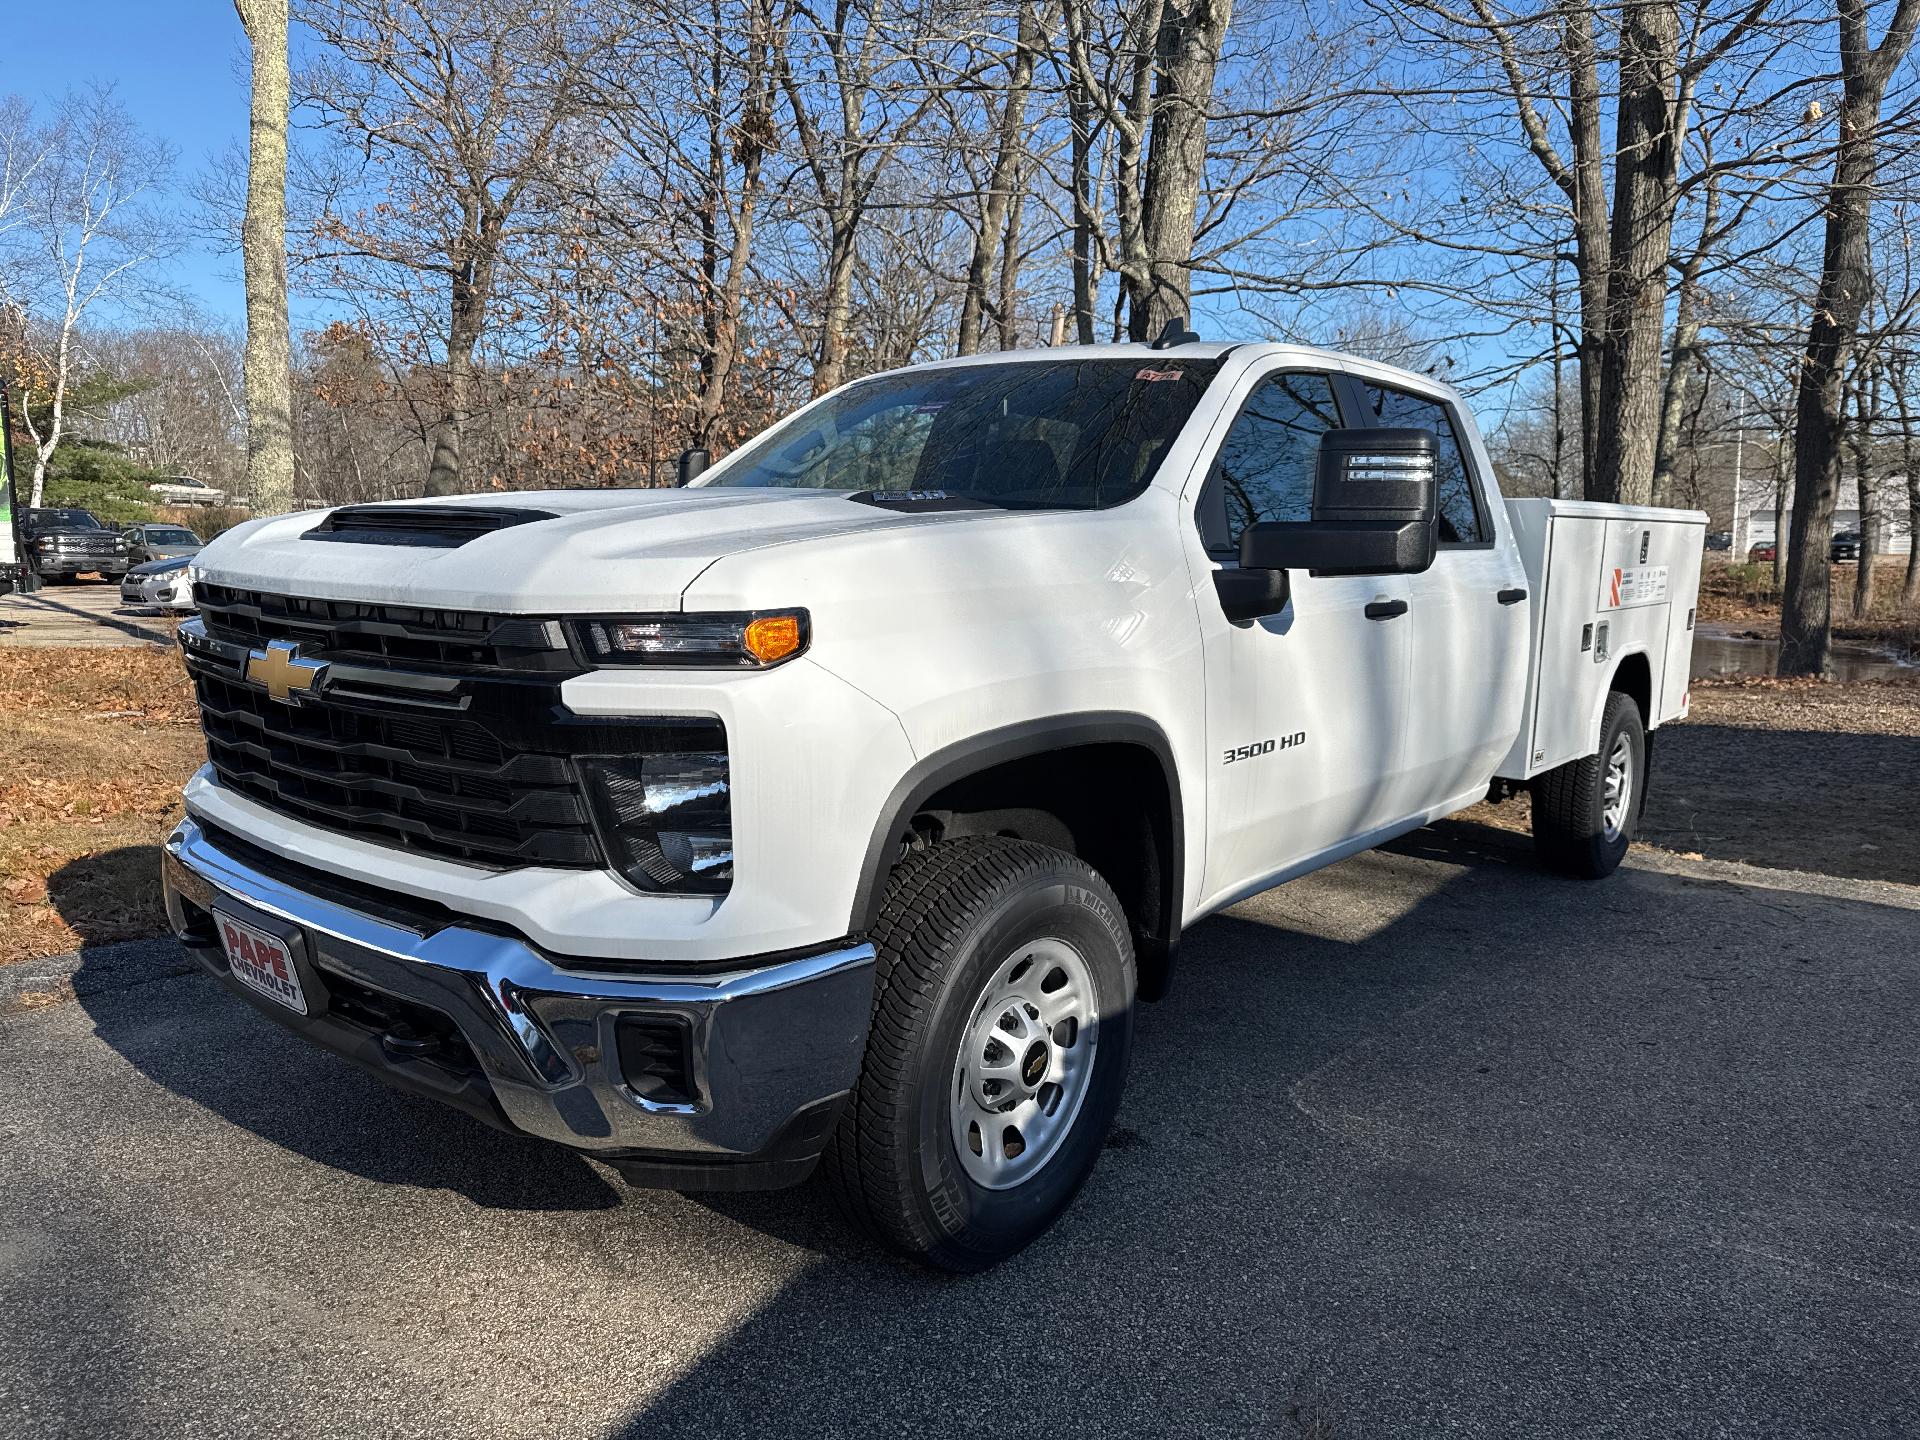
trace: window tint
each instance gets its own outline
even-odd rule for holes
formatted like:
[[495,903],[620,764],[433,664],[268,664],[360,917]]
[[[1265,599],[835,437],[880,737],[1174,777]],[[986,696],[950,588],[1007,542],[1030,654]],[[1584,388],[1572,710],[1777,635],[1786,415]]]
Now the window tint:
[[1324,432],[1341,426],[1329,378],[1323,374],[1279,374],[1258,387],[1228,432],[1217,458],[1214,483],[1222,488],[1228,541],[1236,544],[1241,531],[1257,521],[1304,521],[1310,519],[1319,440]]
[[1445,404],[1368,382],[1363,386],[1367,402],[1382,427],[1428,429],[1437,440],[1436,467],[1437,504],[1440,516],[1439,533],[1440,543],[1476,543],[1489,538],[1482,527],[1464,457]]

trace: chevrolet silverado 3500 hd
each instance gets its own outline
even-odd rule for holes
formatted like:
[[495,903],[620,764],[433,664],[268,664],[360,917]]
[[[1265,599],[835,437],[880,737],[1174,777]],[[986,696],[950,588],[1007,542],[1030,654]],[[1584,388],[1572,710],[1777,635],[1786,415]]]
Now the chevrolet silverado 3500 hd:
[[854,382],[814,402],[679,489],[546,492],[372,505],[257,520],[224,534],[197,558],[198,617],[181,630],[210,752],[163,858],[170,923],[210,971],[269,1015],[403,1088],[608,1161],[638,1183],[688,1187],[783,1185],[821,1165],[848,1211],[886,1243],[939,1267],[983,1268],[1044,1231],[1090,1172],[1119,1104],[1137,998],[1163,991],[1181,930],[1233,902],[1511,788],[1531,786],[1539,853],[1562,872],[1598,878],[1621,862],[1646,794],[1650,734],[1684,712],[1704,515],[1543,500],[1503,501],[1471,414],[1427,377],[1292,345],[1063,348],[925,365]]

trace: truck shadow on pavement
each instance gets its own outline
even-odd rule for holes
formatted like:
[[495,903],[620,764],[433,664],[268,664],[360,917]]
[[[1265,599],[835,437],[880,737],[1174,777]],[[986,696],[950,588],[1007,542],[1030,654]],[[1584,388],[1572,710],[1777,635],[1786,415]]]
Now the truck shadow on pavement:
[[[225,991],[170,939],[85,949],[71,981],[76,1000],[91,1019],[97,1036],[153,1083],[294,1154],[372,1182],[453,1191],[482,1207],[505,1210],[574,1211],[617,1209],[623,1202],[622,1190],[586,1160],[560,1147],[504,1134],[433,1102],[400,1093],[256,1013],[246,1001]],[[151,987],[161,983],[195,988],[192,1027],[181,1026],[177,1013],[156,1017]]]
[[1631,1419],[1632,1433],[1891,1433],[1920,1396],[1909,1184],[1918,1144],[1896,1116],[1915,1104],[1920,971],[1905,954],[1915,911],[1629,868],[1604,885],[1557,879],[1535,867],[1526,837],[1459,821],[1433,827],[1202,923],[1188,937],[1171,998],[1141,1011],[1128,1096],[1101,1166],[1058,1227],[1000,1270],[978,1277],[933,1276],[821,1237],[832,1225],[819,1189],[703,1202],[818,1258],[627,1422],[629,1437],[742,1433],[778,1418],[782,1434],[930,1433],[986,1433],[997,1415],[1018,1415],[1022,1434],[1573,1434]]

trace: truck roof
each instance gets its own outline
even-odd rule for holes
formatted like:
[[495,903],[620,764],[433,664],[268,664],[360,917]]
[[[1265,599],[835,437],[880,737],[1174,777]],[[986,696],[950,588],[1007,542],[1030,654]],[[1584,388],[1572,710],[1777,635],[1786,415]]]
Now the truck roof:
[[1298,343],[1260,340],[1256,341],[1198,341],[1158,349],[1144,342],[1031,348],[981,353],[922,362],[879,373],[894,374],[905,371],[966,365],[1057,360],[1065,357],[1131,359],[1165,364],[1183,359],[1213,360],[1243,351],[1253,358],[1294,360],[1303,365],[1361,369],[1421,391],[1442,393],[1458,398],[1452,386],[1434,376],[1358,355]]

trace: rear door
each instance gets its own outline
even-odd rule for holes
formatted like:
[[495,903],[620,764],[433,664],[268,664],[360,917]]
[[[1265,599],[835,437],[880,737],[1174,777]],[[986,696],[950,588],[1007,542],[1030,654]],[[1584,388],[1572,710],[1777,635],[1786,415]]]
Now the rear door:
[[[1302,571],[1291,573],[1291,601],[1280,614],[1248,622],[1228,622],[1207,578],[1196,590],[1205,660],[1209,832],[1205,892],[1213,900],[1247,889],[1391,821],[1401,764],[1409,659],[1406,577],[1314,577]],[[1235,566],[1240,532],[1256,520],[1308,520],[1319,438],[1344,423],[1339,379],[1325,370],[1259,369],[1240,381],[1229,401],[1227,423],[1211,464],[1189,495],[1200,544],[1212,566]]]
[[1435,435],[1440,533],[1435,562],[1428,571],[1408,578],[1410,691],[1400,788],[1391,807],[1404,818],[1459,801],[1489,781],[1518,727],[1525,695],[1528,635],[1527,579],[1495,489],[1486,483],[1485,458],[1469,416],[1447,396],[1391,385],[1356,374],[1346,379],[1346,404],[1361,415],[1356,424],[1426,429]]

